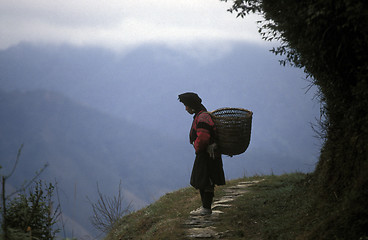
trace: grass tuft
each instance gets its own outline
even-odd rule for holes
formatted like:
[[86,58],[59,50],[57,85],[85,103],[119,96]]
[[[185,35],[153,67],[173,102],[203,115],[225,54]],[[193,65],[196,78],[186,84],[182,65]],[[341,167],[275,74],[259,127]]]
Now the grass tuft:
[[[293,173],[277,176],[273,175],[265,176],[258,176],[228,181],[226,186],[216,187],[215,198],[219,198],[225,194],[225,189],[240,182],[265,179],[257,184],[249,186],[249,191],[232,202],[232,207],[226,209],[214,226],[217,232],[222,233],[223,239],[236,240],[244,239],[253,240],[278,239],[282,240],[327,239],[347,239],[338,237],[344,234],[332,229],[328,234],[325,226],[336,224],[336,220],[340,224],[347,224],[347,221],[352,221],[354,217],[366,221],[360,216],[356,215],[337,220],[332,218],[336,215],[330,208],[323,209],[314,193],[310,174]],[[188,219],[190,211],[200,206],[200,198],[198,192],[191,187],[186,188],[164,195],[156,202],[138,211],[124,217],[117,223],[113,230],[106,236],[105,240],[125,240],[130,239],[141,240],[185,239],[186,229],[182,224]],[[362,235],[362,239],[367,240],[366,236]],[[343,209],[337,209],[334,211],[343,211]]]

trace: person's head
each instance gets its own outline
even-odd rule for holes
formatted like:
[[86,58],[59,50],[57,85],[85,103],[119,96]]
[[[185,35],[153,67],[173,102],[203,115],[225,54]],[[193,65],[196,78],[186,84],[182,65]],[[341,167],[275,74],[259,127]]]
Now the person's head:
[[200,97],[195,93],[191,92],[187,92],[187,93],[180,94],[178,97],[179,101],[183,103],[185,106],[186,110],[189,114],[193,114],[198,112],[202,110],[206,110],[204,106],[202,105],[202,101]]

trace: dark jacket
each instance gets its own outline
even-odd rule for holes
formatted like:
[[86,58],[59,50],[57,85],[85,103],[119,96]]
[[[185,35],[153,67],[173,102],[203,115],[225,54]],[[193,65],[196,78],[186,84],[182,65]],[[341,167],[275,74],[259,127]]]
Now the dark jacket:
[[195,147],[196,156],[192,171],[191,177],[190,184],[197,189],[204,189],[210,186],[217,185],[225,185],[225,178],[223,168],[222,158],[220,153],[216,153],[215,159],[211,158],[207,152],[208,145],[213,143],[215,138],[215,126],[209,113],[205,111],[201,111],[195,114],[194,118],[190,132],[190,143]]

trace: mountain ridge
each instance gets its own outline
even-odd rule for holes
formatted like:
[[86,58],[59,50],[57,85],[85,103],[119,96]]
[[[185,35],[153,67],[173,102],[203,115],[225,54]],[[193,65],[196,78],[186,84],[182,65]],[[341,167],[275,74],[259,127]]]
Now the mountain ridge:
[[[0,138],[2,157],[13,160],[21,143],[25,143],[21,159],[29,176],[51,158],[54,163],[47,168],[49,176],[65,179],[65,201],[70,209],[80,206],[74,203],[76,197],[79,205],[85,198],[84,190],[95,196],[97,181],[106,195],[114,195],[121,179],[124,188],[136,196],[137,208],[156,200],[163,194],[188,185],[194,154],[187,138],[192,118],[177,99],[177,95],[186,91],[196,91],[209,111],[222,107],[240,107],[254,111],[251,141],[246,153],[231,158],[223,156],[225,174],[227,179],[250,175],[271,173],[278,174],[298,170],[304,172],[312,171],[320,151],[309,124],[319,115],[319,108],[311,100],[312,90],[305,96],[305,82],[301,80],[303,75],[301,70],[281,67],[267,49],[239,43],[221,56],[208,52],[204,58],[200,59],[164,46],[146,45],[123,56],[97,48],[79,48],[65,45],[53,46],[22,44],[0,52],[0,82],[3,97],[8,93],[7,104],[3,101],[1,117],[3,123]],[[89,212],[86,206],[82,206],[83,212],[72,211],[86,225]],[[89,163],[89,159],[99,159],[95,162]],[[78,176],[78,180],[65,175]],[[18,176],[18,183],[23,180],[22,176]]]
[[[7,93],[0,90],[0,99],[1,125],[0,130],[1,142],[0,146],[3,171],[7,171],[19,146],[24,143],[19,166],[14,176],[10,181],[13,185],[18,186],[28,179],[47,162],[49,166],[41,176],[52,182],[55,178],[64,192],[68,192],[69,200],[76,188],[80,197],[95,195],[97,181],[104,190],[109,195],[114,192],[120,179],[121,179],[127,196],[126,202],[132,202],[134,207],[139,208],[150,202],[155,198],[179,185],[183,186],[186,179],[180,172],[185,158],[190,156],[185,150],[181,150],[180,144],[162,137],[150,130],[145,130],[119,119],[107,116],[91,108],[79,105],[59,94],[51,91],[37,90],[29,92],[22,92],[18,91]],[[164,159],[170,157],[161,149],[163,145],[182,153],[175,157],[171,165],[161,163],[157,161],[162,154]],[[167,181],[157,174],[157,170],[173,180]],[[72,212],[68,204],[64,206],[65,212]],[[80,208],[84,210],[84,215],[89,213],[85,206]],[[143,180],[139,175],[137,171],[145,175]],[[152,149],[146,148],[148,144],[154,145]],[[149,158],[157,160],[150,163]],[[110,186],[114,182],[116,186]]]

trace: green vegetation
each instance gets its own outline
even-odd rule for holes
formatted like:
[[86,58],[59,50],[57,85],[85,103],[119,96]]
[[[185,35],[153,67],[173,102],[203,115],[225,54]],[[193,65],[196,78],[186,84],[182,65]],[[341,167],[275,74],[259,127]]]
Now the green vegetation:
[[291,174],[290,175],[274,176],[269,176],[265,177],[266,180],[261,182],[256,185],[250,187],[252,191],[236,200],[235,207],[229,209],[225,213],[223,219],[224,225],[221,221],[218,225],[219,231],[223,231],[230,230],[231,235],[230,239],[296,239],[304,234],[305,228],[305,217],[311,214],[311,198],[306,191],[308,178],[305,174]]
[[[264,18],[260,23],[259,32],[266,41],[277,40],[282,44],[271,51],[286,58],[281,63],[303,68],[311,84],[318,86],[321,105],[321,117],[319,134],[325,140],[315,172],[308,176],[297,174],[281,176],[267,176],[267,180],[256,186],[252,187],[252,191],[237,200],[237,205],[226,214],[218,227],[233,233],[231,239],[368,239],[368,210],[366,202],[368,198],[368,114],[368,57],[366,48],[368,41],[368,2],[353,0],[284,0],[280,1],[266,0],[234,0],[230,12],[235,12],[239,18],[251,13],[263,14]],[[178,240],[184,236],[179,230],[180,222],[187,217],[188,210],[193,207],[194,192],[187,188],[184,195],[179,192],[164,196],[157,203],[124,218],[116,229],[109,234],[107,239],[171,239],[174,235]],[[169,214],[172,210],[176,217]]]
[[[319,236],[314,236],[314,229],[318,227],[320,223],[328,219],[330,215],[327,209],[323,215],[316,205],[315,196],[311,191],[311,176],[300,173],[295,173],[278,176],[260,176],[229,181],[226,186],[218,187],[215,192],[217,198],[224,194],[224,189],[243,181],[265,179],[259,183],[249,187],[249,191],[232,202],[232,207],[226,209],[215,226],[218,232],[226,232],[226,239],[283,239],[324,239],[322,231]],[[152,205],[124,217],[117,223],[112,231],[107,235],[106,240],[149,239],[186,239],[185,234],[186,228],[181,225],[188,219],[190,211],[200,206],[200,200],[197,192],[192,188],[187,188],[165,195]],[[335,237],[325,239],[351,239]]]
[[52,199],[54,190],[54,186],[51,184],[46,184],[40,181],[30,188],[28,193],[22,192],[7,204],[6,215],[5,217],[7,222],[7,239],[11,240],[22,239],[45,239],[43,240],[55,239],[55,235],[59,230],[54,228],[54,226],[60,213],[60,210],[58,206],[53,210],[53,203]]
[[[1,180],[1,195],[0,193],[1,204],[0,208],[1,214],[1,226],[0,239],[9,240],[27,239],[48,240],[55,239],[55,234],[60,231],[54,226],[58,218],[61,213],[60,209],[60,205],[55,205],[53,201],[53,195],[55,187],[53,184],[44,182],[43,180],[36,181],[36,179],[43,171],[47,166],[46,164],[38,173],[36,173],[32,180],[28,182],[26,181],[21,187],[9,194],[6,191],[6,181],[12,176],[16,169],[19,161],[23,145],[20,146],[14,165],[10,173],[6,175],[0,174]],[[26,191],[28,188],[28,194]]]
[[117,222],[112,231],[108,234],[106,239],[116,240],[117,239],[180,239],[184,235],[184,230],[180,228],[181,224],[188,216],[190,211],[199,206],[200,202],[199,194],[192,188],[186,188],[175,192],[166,194],[153,204],[136,212],[124,217],[118,222]]
[[[349,0],[283,0],[279,1],[269,0],[235,0],[230,12],[237,12],[239,17],[244,17],[251,12],[262,14],[266,19],[260,23],[260,32],[265,40],[279,40],[282,45],[272,50],[276,54],[286,57],[280,63],[303,68],[312,85],[316,85],[320,91],[321,111],[320,135],[325,141],[321,151],[321,155],[315,172],[309,175],[293,174],[278,176],[262,176],[266,180],[252,187],[249,192],[235,201],[233,207],[226,212],[216,226],[221,231],[227,231],[229,239],[368,239],[368,210],[366,202],[368,198],[368,80],[368,56],[366,48],[368,41],[368,5],[367,1]],[[185,239],[185,230],[181,224],[189,217],[189,212],[200,205],[199,195],[193,188],[188,188],[167,194],[155,203],[143,209],[122,218],[117,222],[107,236],[107,240],[128,239]],[[242,180],[233,180],[226,186],[217,188],[216,196],[223,194],[223,188]]]
[[368,41],[368,2],[353,0],[309,0],[305,1],[293,0],[274,1],[270,0],[235,0],[230,12],[237,12],[237,16],[244,17],[250,12],[263,14],[265,20],[261,21],[259,31],[265,40],[270,41],[276,39],[282,42],[280,46],[272,50],[276,54],[286,57],[281,63],[303,68],[312,84],[317,86],[320,92],[321,110],[320,136],[326,140],[320,154],[320,159],[312,178],[313,186],[311,190],[315,195],[316,207],[320,212],[321,216],[328,214],[329,218],[324,218],[311,234],[311,239],[316,236],[327,239],[358,239],[368,235],[368,210],[366,206],[368,178],[367,173],[368,167],[368,57],[366,49]]

